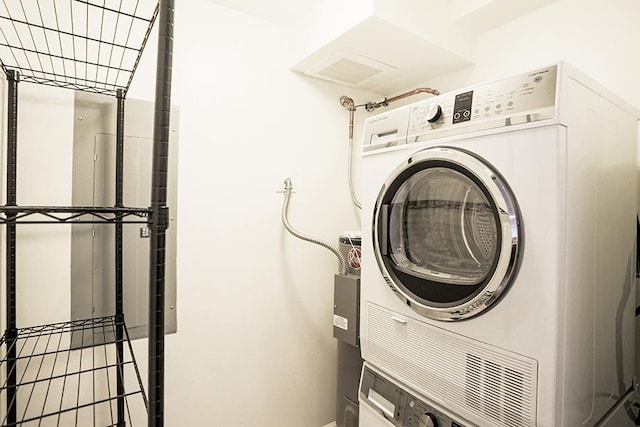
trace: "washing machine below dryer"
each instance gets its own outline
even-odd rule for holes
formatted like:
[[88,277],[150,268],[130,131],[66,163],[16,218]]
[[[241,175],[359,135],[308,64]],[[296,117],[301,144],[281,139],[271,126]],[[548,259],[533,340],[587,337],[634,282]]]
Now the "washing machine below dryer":
[[454,416],[400,382],[392,378],[381,370],[369,364],[364,364],[362,372],[359,394],[360,410],[360,426],[365,427],[473,427],[464,421]]
[[524,427],[593,426],[632,384],[634,355],[635,245],[637,182],[637,129],[640,113],[568,65],[561,63],[525,74],[464,89],[392,110],[367,119],[363,135],[363,208],[361,316],[361,338],[363,358],[442,407],[477,426]]

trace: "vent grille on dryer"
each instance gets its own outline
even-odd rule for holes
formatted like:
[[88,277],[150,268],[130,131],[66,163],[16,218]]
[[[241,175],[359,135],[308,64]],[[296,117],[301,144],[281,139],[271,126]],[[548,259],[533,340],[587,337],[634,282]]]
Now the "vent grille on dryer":
[[461,336],[420,321],[403,316],[409,321],[405,324],[395,321],[396,313],[368,302],[366,311],[367,331],[367,360],[378,366],[444,407],[480,425],[489,425],[499,427],[535,427],[536,421],[537,361]]
[[467,353],[466,358],[467,362],[466,369],[465,399],[467,405],[476,411],[483,413],[501,425],[514,426],[525,426],[529,425],[523,412],[523,408],[527,406],[524,400],[524,383],[525,379],[522,373],[489,360],[484,360],[479,356]]

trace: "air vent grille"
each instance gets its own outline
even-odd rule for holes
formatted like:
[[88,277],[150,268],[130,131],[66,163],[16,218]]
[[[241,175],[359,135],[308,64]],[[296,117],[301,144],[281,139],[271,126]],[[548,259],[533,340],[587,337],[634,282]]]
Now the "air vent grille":
[[396,68],[380,62],[348,51],[340,50],[305,72],[305,74],[314,77],[335,82],[349,86],[355,87],[367,81],[372,78],[388,71],[394,70]]
[[381,70],[346,58],[343,58],[316,73],[332,80],[340,80],[354,85],[370,78],[382,72]]
[[536,423],[537,361],[449,332],[411,318],[407,324],[398,323],[391,318],[397,314],[368,302],[366,315],[367,327],[368,360],[381,367],[443,406],[479,424],[500,427],[534,427]]

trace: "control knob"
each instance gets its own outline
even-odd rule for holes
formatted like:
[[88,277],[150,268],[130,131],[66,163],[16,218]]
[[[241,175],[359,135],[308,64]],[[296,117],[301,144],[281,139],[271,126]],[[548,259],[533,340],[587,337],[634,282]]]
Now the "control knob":
[[428,108],[428,110],[425,117],[429,123],[435,123],[439,120],[442,115],[442,109],[440,105],[436,104],[430,104]]
[[438,427],[438,422],[436,418],[433,414],[429,413],[424,413],[426,414],[421,415],[419,421],[419,426],[422,427]]

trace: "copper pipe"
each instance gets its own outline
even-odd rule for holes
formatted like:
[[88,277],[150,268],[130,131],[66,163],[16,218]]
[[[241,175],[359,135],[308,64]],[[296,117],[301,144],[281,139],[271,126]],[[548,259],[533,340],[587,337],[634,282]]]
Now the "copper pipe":
[[364,106],[366,110],[370,112],[380,107],[385,107],[394,102],[408,97],[422,93],[428,93],[436,96],[441,94],[438,90],[426,87],[421,88],[417,88],[411,91],[389,98],[383,98],[376,102],[371,102],[364,104],[356,105],[353,99],[347,96],[340,96],[340,102],[343,107],[349,111],[349,128],[348,132],[349,136],[349,148],[348,169],[349,187],[352,201],[357,208],[361,209],[362,206],[360,202],[357,198],[353,184],[352,171],[353,142],[354,124],[354,114],[357,108]]
[[380,107],[385,107],[394,102],[405,98],[411,96],[416,95],[422,93],[428,93],[436,96],[441,95],[439,91],[435,89],[425,87],[423,88],[418,88],[408,92],[389,98],[382,98],[381,100],[374,102],[370,102],[364,105],[366,110],[370,112]]
[[353,139],[354,119],[354,113],[355,109],[350,109],[349,112],[349,138],[352,139]]
[[387,99],[387,103],[391,103],[410,96],[416,95],[420,93],[428,93],[437,96],[441,94],[438,90],[426,87],[422,87],[424,88],[418,88],[413,90],[396,96],[391,98]]

